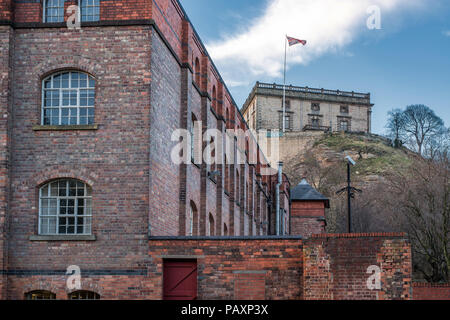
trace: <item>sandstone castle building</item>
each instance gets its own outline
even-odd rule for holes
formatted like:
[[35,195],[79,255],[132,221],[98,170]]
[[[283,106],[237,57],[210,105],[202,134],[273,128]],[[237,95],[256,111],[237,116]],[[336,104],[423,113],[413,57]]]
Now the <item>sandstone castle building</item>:
[[[208,128],[224,133],[226,129],[278,128],[279,89],[258,84],[245,110],[248,122],[238,108],[197,33],[178,0],[0,0],[0,299],[349,299],[412,299],[411,248],[404,233],[323,235],[325,210],[329,201],[302,182],[291,199],[290,183],[286,175],[262,175],[268,165],[261,149],[251,150],[249,141],[233,144],[234,155],[245,160],[211,164],[193,162],[177,164],[170,157],[176,142],[171,140],[174,130],[184,129],[196,149],[203,150],[207,143],[200,138]],[[361,95],[313,93],[292,89],[289,93],[292,130],[303,130],[318,123],[309,121],[309,113],[319,117],[318,127],[343,128],[339,119],[349,119],[346,129],[370,131],[370,97]],[[383,287],[375,291],[365,287],[369,265],[383,265],[380,275]],[[80,7],[81,29],[73,29],[66,26],[72,4]],[[258,106],[273,106],[273,118],[265,124]],[[77,272],[81,277],[79,286],[68,285],[68,276]],[[320,110],[310,110],[312,100],[320,105]],[[248,159],[253,150],[257,155],[256,164]]]
[[[285,117],[284,119],[286,132],[302,132],[311,131],[334,132],[342,131],[367,133],[371,133],[371,117],[373,104],[371,103],[370,94],[303,87],[288,85],[286,89]],[[283,130],[283,85],[262,83],[257,81],[242,109],[243,116],[252,130]]]

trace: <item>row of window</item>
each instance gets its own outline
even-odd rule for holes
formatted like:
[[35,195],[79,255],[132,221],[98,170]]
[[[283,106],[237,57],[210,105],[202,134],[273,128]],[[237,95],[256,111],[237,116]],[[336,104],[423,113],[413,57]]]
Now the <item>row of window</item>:
[[[318,112],[321,110],[320,103],[311,103],[311,111],[314,112]],[[341,105],[340,108],[340,113],[347,114],[349,113],[349,106],[347,105]],[[286,100],[285,103],[285,105],[286,109],[290,109],[291,105],[290,100]]]
[[[56,298],[56,294],[52,292],[44,290],[35,290],[37,291],[33,291],[26,293],[25,294],[25,299],[28,300],[55,300]],[[68,299],[73,300],[98,300],[100,299],[100,295],[92,291],[80,290],[81,291],[76,291],[71,293],[68,295]]]
[[[319,128],[323,126],[322,120],[322,116],[316,115],[311,115],[309,118],[309,123],[308,125],[313,128]],[[350,131],[351,126],[351,122],[350,119],[339,119],[339,116],[338,118],[338,131],[342,131],[346,132]],[[291,114],[285,114],[284,120],[285,122],[285,129],[290,131],[293,127],[292,119]],[[281,131],[282,129],[281,114],[280,115],[280,120],[279,127]]]
[[[65,12],[64,13],[65,0],[44,0],[43,17],[43,21],[49,23],[64,22],[64,18]],[[81,22],[100,21],[100,0],[78,0],[78,6],[80,10],[79,14],[79,18]]]

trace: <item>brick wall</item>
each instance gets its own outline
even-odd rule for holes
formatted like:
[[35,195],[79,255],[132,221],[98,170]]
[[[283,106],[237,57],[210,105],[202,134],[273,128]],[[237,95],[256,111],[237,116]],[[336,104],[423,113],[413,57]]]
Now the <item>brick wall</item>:
[[[16,29],[15,34],[15,47],[13,63],[15,74],[13,89],[14,99],[13,151],[11,207],[9,213],[11,217],[10,230],[9,270],[65,270],[69,264],[79,265],[83,269],[103,269],[138,268],[147,258],[149,188],[150,78],[150,26],[125,27],[83,28],[82,32],[71,31],[64,28]],[[93,232],[97,241],[58,241],[54,242],[34,241],[29,238],[38,234],[38,189],[44,183],[56,178],[76,178],[89,184],[93,190]],[[99,130],[37,131],[32,127],[41,123],[41,79],[47,74],[60,69],[76,69],[92,74],[96,79],[95,120]]]
[[[412,299],[412,290],[411,277],[412,269],[410,244],[404,234],[328,234],[323,235],[313,235],[311,239],[304,241],[303,253],[304,257],[304,266],[303,275],[305,292],[303,297],[307,300],[407,300]],[[372,274],[367,273],[370,266],[378,266],[381,270],[381,290],[370,290],[367,285],[367,281]]]
[[413,283],[413,296],[414,300],[450,300],[450,284],[440,284],[418,283]]
[[10,104],[11,100],[10,91],[12,70],[10,65],[13,44],[12,42],[13,30],[8,26],[0,26],[0,299],[6,295],[6,277],[3,271],[7,269],[7,258],[8,222],[9,218],[8,214],[9,206],[10,162],[10,144],[11,106]]
[[313,234],[320,234],[325,232],[325,203],[322,201],[293,201],[291,207],[291,234],[301,236],[305,238],[309,238]]
[[0,20],[3,20],[7,21],[11,20],[11,7],[12,3],[10,2],[13,0],[0,0]]
[[[229,239],[213,239],[201,238],[194,240],[186,238],[177,240],[168,238],[160,239],[150,239],[149,246],[149,254],[152,258],[151,272],[155,274],[162,282],[162,266],[163,260],[172,258],[197,259],[198,269],[198,296],[200,300],[212,299],[212,300],[249,298],[274,300],[281,299],[291,300],[302,299],[302,244],[301,240],[293,238],[282,239],[278,238],[254,239],[243,238]],[[161,299],[161,289],[157,293]]]

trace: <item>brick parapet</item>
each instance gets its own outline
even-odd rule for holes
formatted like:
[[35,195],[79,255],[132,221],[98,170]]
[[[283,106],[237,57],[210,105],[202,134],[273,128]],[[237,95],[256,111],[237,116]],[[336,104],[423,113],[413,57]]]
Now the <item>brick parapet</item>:
[[[344,234],[340,235],[332,234],[313,235],[310,239],[304,241],[303,253],[304,257],[304,288],[308,288],[304,294],[306,300],[366,300],[408,300],[412,299],[412,275],[411,246],[404,233],[364,233],[362,234]],[[367,282],[374,271],[370,269],[375,267],[380,269],[381,288],[369,288]]]
[[413,282],[413,296],[414,300],[450,300],[450,283],[423,283]]

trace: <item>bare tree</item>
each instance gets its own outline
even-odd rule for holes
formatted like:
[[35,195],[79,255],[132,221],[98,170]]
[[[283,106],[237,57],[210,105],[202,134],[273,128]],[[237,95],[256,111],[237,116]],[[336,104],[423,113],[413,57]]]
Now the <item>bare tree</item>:
[[404,136],[404,120],[405,122],[404,112],[400,109],[392,109],[388,114],[388,122],[386,126],[386,129],[387,127],[389,133],[389,137],[392,139],[394,147],[398,148],[402,145]]
[[448,158],[450,150],[450,128],[441,127],[441,130],[430,136],[425,140],[424,147],[424,156],[430,159],[435,159],[440,157],[446,154]]
[[433,160],[418,158],[410,169],[403,173],[399,172],[390,176],[386,196],[386,202],[391,211],[398,210],[398,223],[404,227],[409,234],[412,242],[414,270],[421,274],[423,278],[430,282],[449,281],[450,271],[450,182],[449,159],[444,155],[438,159]]
[[427,106],[418,104],[420,105],[411,105],[407,107],[402,116],[402,130],[405,134],[410,136],[414,142],[413,146],[421,156],[423,153],[423,147],[426,139],[441,131],[444,125],[443,121]]

